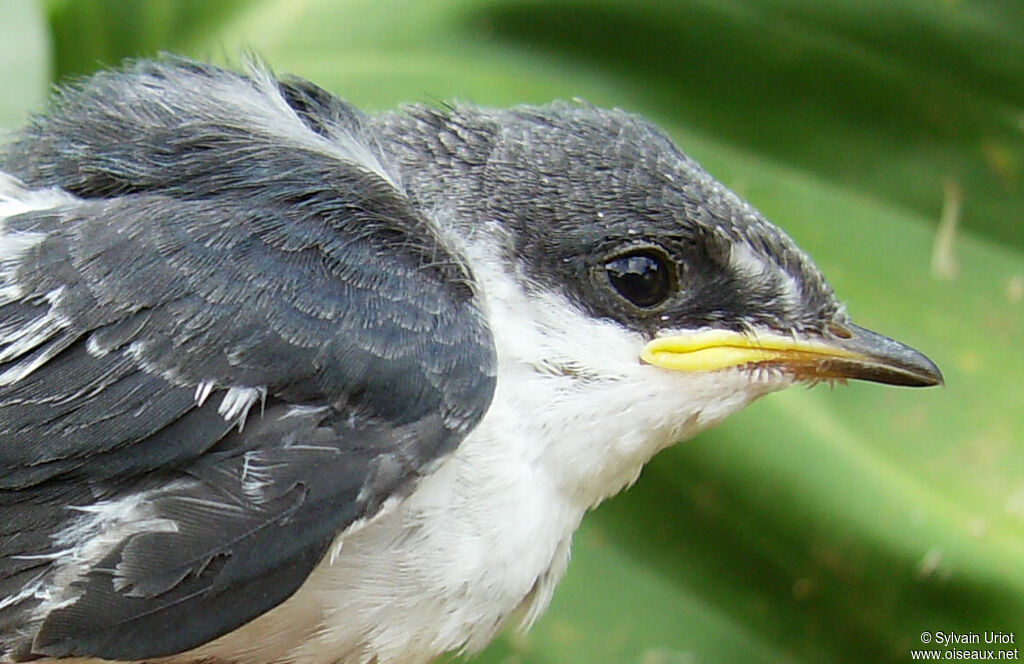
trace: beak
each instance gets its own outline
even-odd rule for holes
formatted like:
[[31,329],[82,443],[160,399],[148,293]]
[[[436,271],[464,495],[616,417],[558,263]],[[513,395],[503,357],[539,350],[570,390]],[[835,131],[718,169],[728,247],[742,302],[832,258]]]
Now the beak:
[[802,381],[857,379],[895,385],[918,387],[941,385],[944,381],[939,368],[924,355],[912,348],[872,331],[851,324],[836,328],[838,334],[829,337],[807,338],[780,335],[772,333],[753,335],[723,330],[712,330],[657,338],[647,344],[640,357],[648,364],[676,371],[706,372],[735,367],[777,367]]

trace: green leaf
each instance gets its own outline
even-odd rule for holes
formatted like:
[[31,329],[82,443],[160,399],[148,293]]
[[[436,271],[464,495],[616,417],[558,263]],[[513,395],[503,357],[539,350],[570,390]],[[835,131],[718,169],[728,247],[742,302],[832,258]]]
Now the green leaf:
[[[885,0],[696,0],[671,4],[633,0],[405,0],[401,2],[264,0],[186,12],[168,4],[103,2],[52,2],[61,73],[167,48],[221,58],[252,48],[279,70],[303,75],[368,108],[452,98],[497,105],[576,97],[641,112],[667,126],[682,147],[786,229],[817,260],[859,323],[908,342],[932,356],[946,373],[946,388],[916,392],[865,384],[789,391],[766,398],[711,432],[665,452],[651,463],[635,488],[589,515],[578,537],[573,562],[548,614],[526,635],[509,632],[477,662],[563,663],[800,662],[908,661],[923,631],[1024,631],[1024,352],[1024,54],[1024,5],[993,0],[895,1]],[[957,275],[937,278],[931,272],[936,220],[956,189],[963,191],[962,219],[951,244]]]
[[49,39],[42,11],[38,2],[31,0],[7,0],[0,11],[0,92],[0,128],[15,127],[24,121],[29,110],[41,107],[49,84]]
[[242,0],[51,0],[48,4],[49,18],[55,41],[55,75],[57,80],[64,81],[100,68],[115,66],[127,58],[152,57],[163,51],[191,52],[198,56],[209,56],[209,51],[218,52],[216,28],[243,5]]

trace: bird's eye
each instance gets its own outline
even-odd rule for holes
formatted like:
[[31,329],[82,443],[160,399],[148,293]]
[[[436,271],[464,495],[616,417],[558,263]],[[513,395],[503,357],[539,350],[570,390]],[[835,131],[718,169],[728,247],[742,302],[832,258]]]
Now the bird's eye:
[[620,295],[637,307],[646,308],[654,307],[665,301],[671,293],[673,281],[671,264],[668,258],[660,253],[649,249],[643,249],[613,258],[605,263],[605,268],[610,284]]

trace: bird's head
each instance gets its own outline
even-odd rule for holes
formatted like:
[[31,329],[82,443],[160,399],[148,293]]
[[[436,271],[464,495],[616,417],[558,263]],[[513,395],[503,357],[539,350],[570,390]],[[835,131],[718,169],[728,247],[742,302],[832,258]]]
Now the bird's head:
[[[786,234],[682,153],[666,135],[638,116],[571,103],[500,111],[482,111],[457,107],[446,113],[411,114],[428,138],[408,144],[433,153],[428,174],[406,169],[412,185],[451,217],[461,220],[471,265],[482,284],[501,361],[532,367],[540,374],[567,378],[571,386],[555,390],[527,389],[549,404],[571,402],[570,394],[584,394],[595,409],[580,409],[580,416],[606,428],[605,415],[638,414],[631,426],[661,429],[667,438],[684,437],[722,418],[756,397],[794,383],[859,379],[904,386],[929,386],[943,382],[938,367],[916,350],[852,323],[820,271]],[[532,406],[542,413],[544,402]]]
[[643,119],[620,112],[565,104],[513,112],[484,177],[491,216],[506,219],[513,230],[512,252],[533,279],[552,288],[564,289],[573,301],[593,315],[614,321],[646,337],[640,361],[672,371],[705,372],[742,367],[779,371],[805,380],[862,379],[898,385],[925,386],[941,383],[940,371],[926,357],[906,346],[852,324],[821,272],[785,233],[679,151],[669,138]]

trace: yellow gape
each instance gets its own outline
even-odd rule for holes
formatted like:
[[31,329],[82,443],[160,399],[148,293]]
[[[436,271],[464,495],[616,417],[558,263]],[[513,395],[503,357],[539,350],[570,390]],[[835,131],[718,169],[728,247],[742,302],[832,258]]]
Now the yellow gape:
[[778,335],[752,335],[722,330],[709,330],[681,336],[668,336],[654,339],[642,349],[641,358],[649,364],[663,368],[680,371],[703,372],[760,363],[783,363],[787,365],[810,365],[833,359],[858,359],[858,354],[832,345]]

